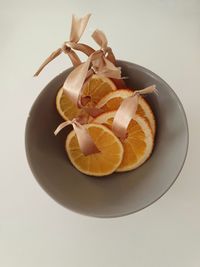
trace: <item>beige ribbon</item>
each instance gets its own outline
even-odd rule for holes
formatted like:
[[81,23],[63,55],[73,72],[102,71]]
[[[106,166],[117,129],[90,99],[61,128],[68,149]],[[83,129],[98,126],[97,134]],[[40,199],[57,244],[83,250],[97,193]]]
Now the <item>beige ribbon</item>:
[[95,41],[100,47],[104,52],[107,59],[115,65],[116,65],[116,60],[112,50],[109,46],[108,48],[108,42],[106,37],[104,33],[101,31],[97,29],[97,31],[96,29],[92,35],[92,37]]
[[72,21],[70,37],[70,41],[66,42],[64,42],[62,46],[56,50],[45,60],[37,71],[34,75],[34,76],[38,76],[40,72],[44,69],[44,67],[62,53],[62,52],[68,55],[74,67],[81,63],[81,61],[78,56],[73,50],[78,50],[83,52],[88,56],[92,54],[95,50],[93,49],[89,46],[85,44],[82,44],[78,43],[80,39],[83,34],[88,22],[91,15],[92,14],[89,14],[82,18],[77,18],[77,17],[73,15],[72,17]]
[[139,99],[140,95],[151,93],[156,93],[158,92],[155,85],[153,85],[141,90],[134,91],[133,95],[123,100],[119,108],[116,113],[113,121],[112,128],[113,132],[121,139],[123,140],[126,138],[127,134],[127,129],[130,122],[134,117],[136,113],[139,102]]
[[107,40],[104,34],[100,31],[95,31],[93,34],[93,39],[94,37],[96,41],[101,47],[101,49],[94,52],[88,57],[87,61],[81,64],[74,69],[68,76],[64,83],[63,87],[66,93],[69,97],[77,106],[82,107],[80,96],[81,96],[81,91],[84,83],[86,79],[90,78],[94,73],[100,75],[116,79],[121,79],[121,70],[120,68],[115,66],[107,57],[106,59],[107,47]]
[[64,128],[69,125],[72,125],[77,137],[78,142],[81,150],[84,155],[86,156],[91,154],[100,152],[96,146],[93,140],[84,126],[80,124],[77,120],[78,119],[74,119],[71,121],[66,121],[60,124],[57,128],[54,133],[56,135]]

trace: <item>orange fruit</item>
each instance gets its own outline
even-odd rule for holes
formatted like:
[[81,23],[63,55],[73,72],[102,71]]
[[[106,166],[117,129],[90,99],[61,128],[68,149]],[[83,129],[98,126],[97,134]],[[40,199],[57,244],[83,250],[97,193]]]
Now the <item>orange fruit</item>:
[[67,95],[64,90],[64,88],[60,88],[57,94],[56,99],[56,106],[57,110],[64,120],[72,120],[72,119],[81,115],[86,114],[83,110],[79,109],[70,99]]
[[[114,83],[108,78],[101,76],[96,75],[92,75],[85,83],[83,87],[83,91],[82,96],[89,96],[90,100],[87,106],[95,106],[98,101],[103,97],[114,90],[116,90],[116,87]],[[66,120],[70,120],[81,115],[86,115],[86,112],[78,108],[69,98],[66,93],[65,93],[63,88],[61,88],[58,92],[56,98],[56,104],[57,110],[62,117],[62,118]]]
[[94,74],[85,83],[83,89],[83,96],[90,96],[91,98],[91,102],[95,105],[106,95],[111,92],[117,89],[114,83],[109,78],[101,76]]
[[102,125],[94,124],[86,124],[85,126],[93,140],[100,152],[92,154],[86,156],[81,152],[75,132],[71,131],[67,137],[66,142],[66,150],[68,154],[70,160],[75,167],[81,172],[89,175],[96,176],[103,176],[108,175],[114,172],[119,166],[122,160],[123,156],[123,147],[121,143],[117,137],[113,133],[113,132],[106,127]]
[[[132,90],[124,89],[121,89],[117,90],[108,94],[97,103],[96,107],[104,110],[104,112],[117,110],[123,100],[124,99],[133,95],[133,91]],[[153,134],[154,135],[155,135],[156,127],[154,115],[149,105],[144,99],[142,96],[140,96],[139,101],[138,109],[137,110],[137,114],[140,115],[146,119],[152,130]]]
[[[147,122],[143,117],[139,115],[135,115],[134,119],[132,119],[129,125],[127,130],[127,134],[128,134],[126,139],[122,141],[124,152],[123,158],[121,163],[116,171],[119,172],[127,171],[135,169],[145,162],[151,154],[153,148],[154,140],[152,132]],[[112,112],[107,112],[100,115],[92,121],[93,123],[97,123],[105,125],[110,128],[112,127],[112,124],[116,111],[110,111]]]

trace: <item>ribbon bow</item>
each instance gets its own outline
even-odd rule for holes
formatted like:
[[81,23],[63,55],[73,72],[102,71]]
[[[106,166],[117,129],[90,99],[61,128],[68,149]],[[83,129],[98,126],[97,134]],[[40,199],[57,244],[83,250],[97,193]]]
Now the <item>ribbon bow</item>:
[[77,137],[80,148],[83,154],[86,156],[91,154],[100,152],[96,146],[94,142],[88,132],[84,126],[80,124],[77,119],[73,119],[73,120],[66,121],[60,124],[57,128],[54,133],[56,135],[64,128],[69,125],[72,125]]
[[[64,83],[63,87],[66,93],[75,104],[80,107],[82,106],[80,97],[82,88],[84,83],[86,79],[90,78],[94,73],[100,75],[116,79],[121,79],[121,68],[117,67],[106,57],[109,50],[111,51],[107,46],[107,40],[104,33],[96,29],[92,36],[95,40],[101,47],[101,49],[94,52],[88,57],[87,61],[81,64],[74,69],[68,76]],[[110,56],[112,53],[110,52]]]
[[151,93],[158,93],[155,84],[144,89],[134,91],[133,95],[123,100],[119,108],[116,113],[113,121],[112,128],[113,132],[122,140],[126,138],[127,133],[127,129],[130,122],[134,117],[136,113],[139,102],[139,99],[140,95]]
[[94,49],[89,46],[85,44],[78,43],[80,39],[83,34],[88,22],[91,15],[90,13],[82,18],[77,18],[77,17],[73,15],[72,18],[71,30],[70,37],[70,41],[64,42],[62,46],[56,50],[45,60],[37,71],[34,75],[34,76],[38,76],[45,66],[53,60],[63,52],[68,55],[74,66],[80,65],[81,61],[77,55],[73,50],[78,50],[84,52],[87,56],[91,55],[94,51]]
[[104,33],[101,31],[97,29],[97,31],[96,29],[92,35],[92,37],[95,41],[105,53],[107,59],[115,65],[116,64],[116,60],[111,48],[109,47],[108,46],[108,42],[106,37]]

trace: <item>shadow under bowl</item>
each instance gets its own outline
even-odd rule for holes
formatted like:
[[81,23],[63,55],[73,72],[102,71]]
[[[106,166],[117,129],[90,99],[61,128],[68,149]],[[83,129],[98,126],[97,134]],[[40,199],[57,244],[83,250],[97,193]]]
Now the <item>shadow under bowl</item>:
[[33,174],[39,183],[48,194],[55,200],[65,207],[76,212],[90,216],[99,217],[116,217],[130,214],[140,210],[150,205],[160,198],[171,186],[178,176],[184,164],[188,147],[188,128],[186,116],[182,105],[179,99],[169,85],[158,76],[147,69],[135,64],[118,60],[118,65],[122,67],[123,76],[130,77],[127,81],[128,85],[132,88],[139,89],[155,84],[159,92],[159,95],[148,95],[146,98],[153,110],[156,118],[157,128],[155,146],[152,155],[149,160],[136,170],[122,173],[115,173],[109,176],[100,178],[91,177],[83,174],[76,170],[71,164],[67,157],[64,147],[66,137],[71,128],[63,130],[58,136],[54,137],[54,131],[58,125],[62,120],[56,111],[55,100],[57,92],[72,69],[68,69],[53,79],[43,90],[37,98],[32,107],[27,122],[25,136],[26,153],[29,164]]

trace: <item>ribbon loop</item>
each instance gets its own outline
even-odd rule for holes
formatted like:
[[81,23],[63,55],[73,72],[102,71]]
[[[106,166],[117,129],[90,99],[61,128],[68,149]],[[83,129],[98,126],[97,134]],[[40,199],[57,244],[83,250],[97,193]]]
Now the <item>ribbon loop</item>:
[[101,48],[104,52],[107,52],[108,42],[106,37],[104,33],[101,31],[97,29],[97,30],[94,31],[92,35],[92,37],[95,41]]
[[56,135],[64,128],[69,125],[72,125],[77,137],[78,142],[80,147],[80,149],[85,156],[89,156],[88,155],[100,152],[93,140],[89,134],[86,128],[77,121],[77,119],[73,119],[72,121],[66,121],[60,124],[57,128],[54,133]]
[[133,93],[141,95],[152,93],[154,93],[158,94],[158,91],[155,85],[150,85],[152,86],[149,86],[145,88],[140,90],[137,90]]
[[70,41],[74,43],[80,42],[79,41],[83,34],[88,23],[89,19],[91,15],[92,14],[88,14],[82,18],[79,18],[74,15],[72,17],[72,23],[70,37]]
[[136,94],[123,100],[120,106],[115,115],[112,126],[112,129],[116,136],[123,140],[126,138],[127,134],[127,129],[132,118],[134,117],[137,110],[138,102],[139,99],[138,94]]
[[78,106],[80,106],[80,100],[81,90],[85,80],[87,76],[88,70],[90,66],[91,60],[91,56],[90,56],[87,61],[81,64],[74,69],[68,76],[64,83],[63,87],[66,93],[73,102]]
[[134,91],[133,95],[123,100],[115,115],[113,122],[112,127],[113,132],[120,138],[123,140],[126,138],[127,134],[127,129],[131,120],[133,119],[136,113],[138,107],[140,94],[141,95],[151,93],[158,93],[158,92],[155,85],[153,85],[141,90]]

